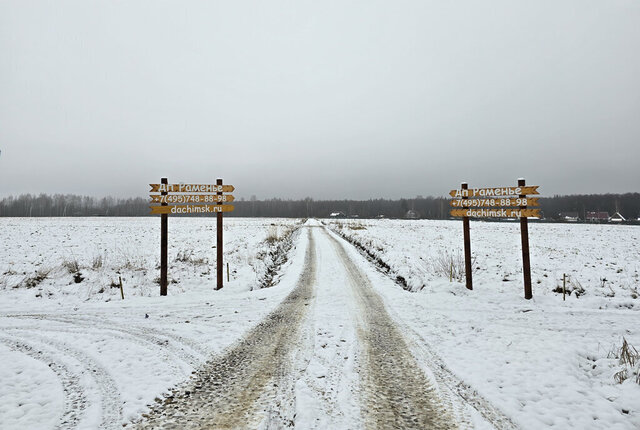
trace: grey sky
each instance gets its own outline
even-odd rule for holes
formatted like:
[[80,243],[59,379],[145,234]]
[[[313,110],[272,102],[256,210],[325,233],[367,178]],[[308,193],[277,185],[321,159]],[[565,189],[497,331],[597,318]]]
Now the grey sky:
[[50,1],[0,0],[0,196],[30,192],[128,196],[147,195],[147,184],[167,175],[171,182],[208,183],[220,176],[237,187],[236,195],[265,197],[363,198],[442,195],[465,179],[472,186],[511,186],[519,176],[541,187],[542,195],[640,191],[640,1],[300,1]]

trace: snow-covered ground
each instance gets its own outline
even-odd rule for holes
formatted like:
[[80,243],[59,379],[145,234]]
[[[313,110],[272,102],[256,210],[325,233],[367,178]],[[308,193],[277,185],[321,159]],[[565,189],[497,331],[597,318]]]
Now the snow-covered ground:
[[[223,289],[215,292],[215,220],[171,217],[169,225],[170,296],[158,298],[159,226],[158,218],[34,219],[0,218],[0,361],[0,428],[117,428],[138,418],[154,400],[185,381],[211,357],[233,347],[234,343],[267,316],[299,283],[310,238],[315,237],[317,250],[314,301],[309,308],[310,348],[300,352],[308,364],[296,383],[296,424],[320,429],[323,424],[358,428],[358,365],[362,365],[354,329],[345,282],[345,259],[336,260],[336,253],[318,227],[309,227],[315,233],[295,235],[288,261],[279,270],[274,288],[256,289],[265,278],[276,234],[300,225],[300,220],[225,219],[225,254],[232,276]],[[471,222],[474,263],[474,291],[465,290],[463,279],[456,279],[462,247],[462,222],[382,221],[342,221],[331,228],[360,243],[391,268],[388,274],[376,269],[353,246],[343,245],[360,279],[380,294],[418,363],[454,405],[464,404],[458,413],[477,428],[487,428],[503,413],[522,428],[634,429],[640,427],[640,386],[635,381],[634,368],[627,368],[627,379],[619,385],[613,376],[626,368],[614,357],[624,339],[640,348],[639,312],[640,228],[621,226],[530,224],[533,300],[523,300],[519,226],[514,224]],[[555,291],[565,273],[569,276],[567,301]],[[114,286],[121,276],[126,300]],[[391,280],[402,278],[412,293]]]
[[[437,352],[453,372],[513,418],[523,428],[578,428],[627,429],[640,428],[640,385],[634,381],[638,370],[621,365],[614,356],[624,340],[640,349],[640,301],[638,297],[640,265],[640,228],[632,226],[550,224],[529,224],[534,299],[524,300],[519,223],[471,222],[472,253],[475,259],[474,291],[465,290],[463,276],[450,282],[451,256],[455,266],[463,250],[462,221],[349,221],[331,223],[334,229],[357,241],[390,266],[390,276],[401,276],[415,293],[405,291],[401,287],[378,289],[397,318]],[[552,292],[561,284],[565,272],[568,276],[567,289],[585,291],[576,298],[575,290],[564,302],[561,293]],[[615,381],[614,375],[626,369],[629,377],[621,385]]]
[[[159,290],[160,218],[36,218],[30,219],[2,218],[0,222],[0,286],[5,302],[15,300],[21,303],[33,296],[62,300],[66,303],[92,301],[120,300],[119,278],[122,278],[125,296],[155,296]],[[216,227],[215,218],[170,218],[168,242],[169,280],[168,295],[174,295],[186,292],[207,291],[215,287]],[[281,219],[245,219],[227,218],[224,223],[224,243],[225,263],[229,264],[231,285],[234,290],[240,289],[249,290],[255,286],[257,278],[264,270],[265,259],[259,254],[269,251],[265,241],[268,236],[280,235],[301,221]]]
[[[102,424],[114,429],[136,417],[158,396],[186,378],[212,354],[223,350],[269,313],[294,286],[300,269],[289,261],[280,272],[286,272],[276,287],[251,292],[260,282],[270,257],[268,236],[279,235],[300,224],[300,220],[268,219],[225,219],[225,258],[230,266],[230,280],[222,290],[215,291],[215,218],[169,219],[169,278],[176,281],[169,285],[167,297],[159,297],[159,218],[0,219],[0,362],[0,424],[0,429],[53,428],[62,415],[67,423],[62,427],[97,428]],[[83,281],[76,283],[69,267],[76,261]],[[121,299],[119,287],[112,288],[120,276],[123,280],[125,300]],[[38,282],[38,273],[47,274]]]

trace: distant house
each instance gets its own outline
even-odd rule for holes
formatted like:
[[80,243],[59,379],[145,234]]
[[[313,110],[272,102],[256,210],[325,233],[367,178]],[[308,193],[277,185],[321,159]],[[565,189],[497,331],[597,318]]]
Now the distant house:
[[607,212],[597,211],[587,211],[585,217],[586,221],[593,222],[608,222],[609,220],[609,215]]
[[344,212],[340,212],[334,212],[329,215],[330,218],[346,218],[346,214]]
[[405,218],[408,219],[418,219],[418,214],[416,211],[412,210],[408,210],[405,215]]
[[564,221],[572,222],[576,222],[579,220],[579,216],[578,212],[562,212],[559,214],[559,218]]
[[618,212],[617,212],[609,218],[609,222],[612,222],[617,223],[626,221],[626,219]]

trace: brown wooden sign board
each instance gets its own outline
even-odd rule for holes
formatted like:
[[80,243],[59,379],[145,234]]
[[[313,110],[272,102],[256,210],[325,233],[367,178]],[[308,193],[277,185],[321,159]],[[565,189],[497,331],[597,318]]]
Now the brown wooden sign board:
[[493,198],[461,199],[455,199],[450,201],[450,205],[453,207],[463,208],[474,207],[539,207],[539,198],[522,198],[515,196],[517,197]]
[[510,218],[533,217],[540,217],[540,209],[508,209],[498,208],[496,209],[453,209],[450,211],[450,215],[456,217],[485,218]]
[[478,188],[463,190],[459,189],[450,191],[450,196],[456,198],[468,197],[472,198],[477,197],[490,198],[513,197],[521,195],[535,195],[539,194],[537,190],[538,186],[523,186],[521,187],[507,187],[485,188]]
[[539,206],[538,198],[528,198],[527,195],[538,194],[538,186],[526,186],[525,178],[519,178],[515,187],[480,188],[469,189],[467,182],[461,183],[460,189],[450,191],[450,195],[455,198],[449,204],[456,208],[450,211],[451,216],[462,217],[465,258],[465,273],[467,289],[472,290],[472,271],[470,225],[470,218],[519,218],[521,234],[524,287],[524,299],[532,299],[532,292],[528,230],[528,217],[540,217],[540,209],[528,209],[527,206]]
[[219,194],[174,194],[170,195],[150,195],[151,199],[151,203],[167,203],[171,204],[180,203],[218,203],[233,202],[235,199],[233,195],[227,194],[217,195]]
[[234,210],[234,206],[230,205],[221,205],[178,205],[156,206],[150,206],[151,210],[151,214],[202,214],[211,213],[230,212]]
[[233,192],[236,188],[231,185],[201,184],[149,184],[151,188],[150,192],[163,192],[186,193],[205,193],[228,192]]
[[233,192],[235,188],[231,185],[223,185],[223,180],[219,177],[214,184],[169,184],[168,178],[161,178],[160,184],[149,184],[153,193],[160,193],[160,195],[151,195],[151,202],[161,204],[154,206],[150,206],[151,214],[160,214],[160,296],[166,296],[168,284],[168,219],[170,214],[216,214],[216,252],[217,282],[215,290],[223,288],[223,212],[232,212],[235,206],[222,204],[234,201],[234,196],[225,193]]

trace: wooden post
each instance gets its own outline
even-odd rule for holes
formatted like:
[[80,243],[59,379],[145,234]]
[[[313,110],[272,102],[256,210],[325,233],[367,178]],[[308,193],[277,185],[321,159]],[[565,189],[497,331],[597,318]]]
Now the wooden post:
[[[168,214],[161,214],[161,259],[160,290],[160,296],[167,296],[167,289],[168,255]],[[167,178],[161,178],[161,184],[168,184]],[[163,191],[160,195],[167,195],[167,191]],[[167,203],[162,203],[161,206],[167,206]]]
[[226,265],[227,271],[227,281],[229,284],[230,279],[230,275],[229,264],[227,261]]
[[[531,299],[532,297],[531,273],[530,268],[529,240],[528,233],[528,221],[526,217],[520,217],[521,235],[522,249],[523,265],[524,287],[524,295],[525,299]],[[518,179],[518,187],[524,187],[526,183],[524,178]],[[520,195],[519,198],[526,198],[526,195]],[[520,209],[526,209],[526,206],[521,206]]]
[[119,276],[119,285],[122,299],[124,300],[124,298],[123,285],[121,276]]
[[566,274],[563,274],[563,301],[567,300],[566,299],[565,297],[566,295]]
[[[223,213],[218,211],[217,215],[217,279],[217,283],[216,290],[223,289]],[[221,186],[223,183],[223,179],[216,179],[216,185]],[[222,192],[216,192],[219,196],[223,194]],[[221,201],[216,204],[223,206]]]
[[[472,268],[471,255],[470,232],[470,224],[469,217],[463,217],[463,227],[464,243],[465,263],[466,289],[473,290],[472,281]],[[461,190],[467,190],[469,185],[466,183],[461,183]],[[463,195],[462,199],[468,199],[468,198],[463,191]]]

